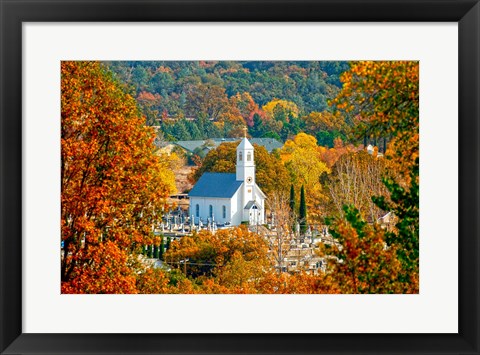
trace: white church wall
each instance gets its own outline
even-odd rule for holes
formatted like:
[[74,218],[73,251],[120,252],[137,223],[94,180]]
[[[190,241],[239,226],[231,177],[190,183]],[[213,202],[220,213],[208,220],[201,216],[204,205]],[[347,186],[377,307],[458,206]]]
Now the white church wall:
[[[210,204],[213,209],[213,214],[215,222],[223,224],[231,221],[231,199],[225,198],[198,197],[190,197],[190,216],[195,216],[195,223],[198,224],[198,217],[200,217],[203,223],[207,223],[208,218],[210,218]],[[196,211],[196,207],[197,203],[199,206],[199,216],[197,216]],[[223,206],[225,206],[225,217],[223,217]]]
[[232,198],[232,200],[231,207],[232,205],[231,214],[231,221],[232,225],[240,225],[242,221],[242,205],[241,207],[242,201],[242,196],[241,194],[242,188],[239,188]]

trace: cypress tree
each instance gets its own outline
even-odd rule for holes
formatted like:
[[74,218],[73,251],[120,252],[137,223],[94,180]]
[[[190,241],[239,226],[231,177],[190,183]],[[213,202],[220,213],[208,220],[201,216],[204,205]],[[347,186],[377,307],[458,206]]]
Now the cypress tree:
[[153,257],[156,259],[160,258],[159,257],[159,249],[158,245],[155,244],[153,250]]
[[162,260],[163,260],[164,248],[165,248],[164,243],[163,235],[161,238],[159,252],[159,259]]
[[305,233],[307,228],[307,208],[306,203],[304,186],[302,185],[301,189],[300,200],[299,215],[300,221],[300,225],[301,233]]
[[171,239],[169,236],[167,239],[166,248],[166,250],[169,250],[170,249]]
[[148,258],[152,258],[152,245],[148,245],[147,248],[147,256]]
[[289,203],[292,214],[295,214],[296,207],[295,196],[295,192],[293,184],[291,185],[290,194],[290,199]]

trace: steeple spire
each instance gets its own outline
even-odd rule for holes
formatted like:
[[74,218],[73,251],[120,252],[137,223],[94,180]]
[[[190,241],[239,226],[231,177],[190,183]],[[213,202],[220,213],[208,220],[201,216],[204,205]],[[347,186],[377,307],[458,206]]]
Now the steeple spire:
[[244,138],[247,138],[247,129],[246,125],[243,129],[244,133]]
[[241,141],[236,150],[237,154],[236,175],[236,179],[239,181],[243,181],[250,177],[248,180],[253,182],[255,177],[254,148],[246,137],[241,140]]

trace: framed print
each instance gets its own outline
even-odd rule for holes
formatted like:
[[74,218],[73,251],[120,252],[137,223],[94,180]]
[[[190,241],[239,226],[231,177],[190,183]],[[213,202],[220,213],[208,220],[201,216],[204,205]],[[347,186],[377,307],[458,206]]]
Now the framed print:
[[2,0],[1,190],[1,352],[7,354],[32,353],[371,353],[479,353],[479,258],[478,230],[479,6],[478,1],[384,2],[271,1],[193,2],[20,2]]

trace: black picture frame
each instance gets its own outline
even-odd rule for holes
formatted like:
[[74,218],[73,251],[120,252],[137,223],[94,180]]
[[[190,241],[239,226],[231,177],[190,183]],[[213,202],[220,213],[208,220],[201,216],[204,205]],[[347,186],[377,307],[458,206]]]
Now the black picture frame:
[[[477,0],[403,0],[325,0],[232,0],[228,1],[214,0],[125,0],[119,1],[93,0],[0,0],[1,22],[1,59],[0,132],[1,136],[0,167],[0,226],[1,230],[0,269],[0,351],[4,354],[121,354],[233,354],[382,353],[479,354],[480,325],[479,318],[480,283],[479,222],[479,168],[480,6]],[[94,22],[98,21],[287,21],[327,21],[331,22],[362,21],[442,21],[458,22],[459,29],[459,238],[459,334],[176,334],[34,334],[22,332],[22,57],[22,22]]]

